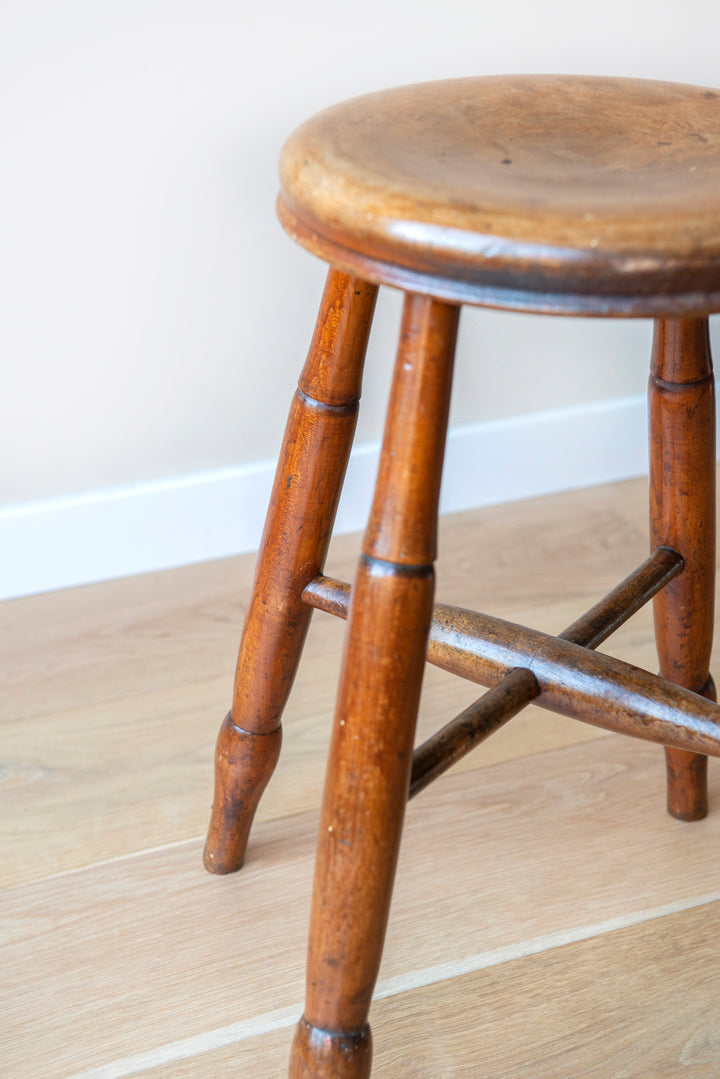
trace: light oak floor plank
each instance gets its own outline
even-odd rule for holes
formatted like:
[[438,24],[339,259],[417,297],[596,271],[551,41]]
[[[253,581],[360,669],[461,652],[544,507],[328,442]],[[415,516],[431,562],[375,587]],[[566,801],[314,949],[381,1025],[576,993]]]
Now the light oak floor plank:
[[[0,887],[201,834],[209,811],[214,738],[229,703],[234,662],[254,559],[246,556],[0,604],[0,850]],[[646,533],[631,517],[636,505],[646,512],[646,481],[463,513],[442,521],[437,597],[556,632],[599,598],[646,555]],[[319,802],[344,627],[328,616],[316,615],[285,721],[287,735],[280,767],[260,807],[260,820],[310,809]],[[460,769],[601,736],[599,732],[573,722],[530,710],[516,721],[517,731],[503,731]],[[419,732],[422,738],[472,701],[478,690],[431,668],[427,674]],[[642,613],[612,641],[615,653],[652,667],[655,662],[649,611]],[[328,566],[329,573],[351,580],[360,542],[355,536],[335,539]]]
[[[210,808],[212,745],[230,696],[233,665],[254,560],[244,557],[0,604],[0,998],[0,1074],[17,1079],[115,1079],[118,1063],[155,1049],[165,1064],[132,1066],[150,1079],[235,1075],[255,1079],[283,1075],[294,1017],[301,1004],[314,837],[344,627],[334,619],[317,614],[286,717],[282,760],[264,799],[244,872],[229,878],[209,877],[200,867],[201,838]],[[719,873],[720,768],[710,761],[712,812],[707,821],[685,826],[665,816],[662,751],[530,708],[410,805],[386,952],[374,1011],[378,1079],[629,1077],[707,1079],[720,1075],[716,947]],[[647,480],[459,514],[442,522],[437,597],[557,633],[646,557]],[[428,667],[419,739],[474,699],[476,688]],[[603,648],[651,670],[656,666],[650,610],[643,611]],[[342,537],[333,544],[327,572],[351,580],[358,549],[358,537]],[[185,1044],[179,1059],[170,1061],[168,1047]]]
[[[229,878],[208,877],[200,867],[200,843],[192,842],[10,889],[0,895],[3,958],[9,1006],[5,1016],[6,1065],[17,1079],[46,1074],[65,1076],[297,1004],[302,1000],[304,951],[317,814],[308,813],[259,826],[245,871]],[[663,814],[661,754],[652,746],[611,736],[590,743],[444,778],[410,806],[380,986],[396,991],[447,975],[449,962],[458,974],[485,964],[496,949],[536,950],[538,938],[550,938],[546,946],[579,933],[598,932],[611,919],[638,920],[668,904],[692,906],[708,897],[720,898],[720,814],[688,827]]]
[[[373,1005],[374,1075],[396,1079],[642,1079],[716,1079],[720,1071],[720,974],[717,961],[717,936],[720,925],[720,904],[716,903],[545,952],[382,1000]],[[276,1079],[286,1071],[292,1029],[281,1029],[194,1057],[152,1067],[142,1073],[145,1079],[232,1079],[241,1075],[261,1079]]]

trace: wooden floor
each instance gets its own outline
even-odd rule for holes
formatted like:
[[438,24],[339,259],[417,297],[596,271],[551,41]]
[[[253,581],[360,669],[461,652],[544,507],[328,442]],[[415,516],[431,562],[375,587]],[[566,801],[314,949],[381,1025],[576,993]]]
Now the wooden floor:
[[[0,604],[2,712],[0,719],[0,950],[0,1075],[9,1079],[198,1079],[277,1079],[285,1073],[292,1028],[302,1009],[304,956],[315,830],[343,626],[328,616],[315,615],[304,661],[286,716],[283,757],[260,810],[244,871],[227,878],[211,878],[201,867],[202,838],[211,799],[211,762],[215,735],[227,705],[252,560],[245,557]],[[662,751],[530,708],[410,805],[384,961],[372,1013],[377,1079],[718,1079],[720,1063],[720,767],[710,762],[712,815],[700,824],[682,825],[665,814]],[[636,482],[473,512],[443,521],[437,597],[558,633],[646,556],[646,483]],[[424,688],[421,737],[473,700],[475,688],[429,668]],[[645,610],[608,643],[607,651],[654,670],[650,612]],[[336,540],[327,571],[348,579],[357,554],[357,537]]]

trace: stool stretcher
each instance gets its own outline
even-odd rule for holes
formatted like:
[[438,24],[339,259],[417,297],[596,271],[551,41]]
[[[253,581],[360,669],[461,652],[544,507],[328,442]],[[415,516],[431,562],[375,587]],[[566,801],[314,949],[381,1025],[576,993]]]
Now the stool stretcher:
[[[720,706],[642,669],[592,651],[683,569],[683,558],[670,548],[662,547],[587,613],[556,637],[482,614],[436,603],[426,657],[428,662],[492,689],[415,750],[410,788],[410,798],[505,723],[530,702],[601,727],[675,747],[720,756]],[[302,600],[309,605],[345,618],[350,606],[351,586],[320,575],[305,590]]]

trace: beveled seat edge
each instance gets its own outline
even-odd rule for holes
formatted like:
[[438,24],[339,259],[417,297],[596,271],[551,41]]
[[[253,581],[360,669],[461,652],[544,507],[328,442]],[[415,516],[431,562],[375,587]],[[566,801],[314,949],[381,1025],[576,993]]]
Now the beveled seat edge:
[[[277,215],[282,226],[291,238],[311,253],[339,269],[373,283],[431,296],[452,303],[539,314],[618,318],[703,317],[720,312],[720,274],[712,267],[704,274],[708,287],[662,290],[653,286],[652,274],[625,276],[626,283],[635,282],[635,289],[626,292],[602,291],[602,279],[597,276],[597,260],[577,251],[572,262],[578,274],[570,275],[570,256],[562,264],[562,276],[543,272],[543,262],[547,260],[548,248],[539,248],[537,261],[528,250],[525,259],[526,271],[495,273],[490,266],[485,274],[474,267],[463,268],[456,263],[442,264],[442,272],[438,272],[439,257],[433,252],[434,269],[413,256],[412,265],[384,259],[376,254],[353,249],[324,234],[315,222],[307,223],[290,206],[281,190],[277,198]],[[591,289],[587,269],[591,260],[595,287]],[[609,282],[618,280],[616,272],[608,275]]]

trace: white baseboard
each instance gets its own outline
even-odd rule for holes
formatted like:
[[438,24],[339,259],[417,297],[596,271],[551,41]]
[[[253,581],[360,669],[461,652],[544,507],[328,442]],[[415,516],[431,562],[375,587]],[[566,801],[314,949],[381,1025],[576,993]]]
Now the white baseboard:
[[[7,508],[0,512],[0,600],[187,564],[254,550],[258,545],[274,471],[274,462],[266,461],[133,486]],[[445,513],[629,478],[647,471],[647,432],[645,399],[636,396],[453,428],[449,432],[441,509]],[[355,531],[364,527],[377,465],[378,443],[356,446],[351,458],[335,531]]]

